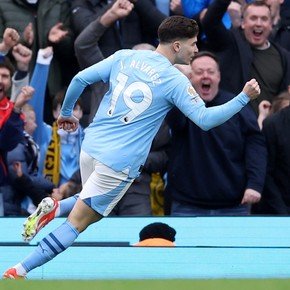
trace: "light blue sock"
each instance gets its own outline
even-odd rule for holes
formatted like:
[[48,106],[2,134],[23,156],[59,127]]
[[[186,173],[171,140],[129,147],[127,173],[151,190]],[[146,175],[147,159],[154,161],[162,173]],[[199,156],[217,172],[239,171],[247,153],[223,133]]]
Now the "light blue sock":
[[60,201],[59,212],[58,216],[64,216],[66,217],[70,213],[76,202],[79,196],[79,193],[67,198]]
[[44,264],[52,259],[60,253],[67,249],[75,240],[78,237],[79,233],[72,224],[66,221],[55,230],[49,234],[42,240],[34,251],[20,263],[27,272],[28,272],[35,268],[40,266]]

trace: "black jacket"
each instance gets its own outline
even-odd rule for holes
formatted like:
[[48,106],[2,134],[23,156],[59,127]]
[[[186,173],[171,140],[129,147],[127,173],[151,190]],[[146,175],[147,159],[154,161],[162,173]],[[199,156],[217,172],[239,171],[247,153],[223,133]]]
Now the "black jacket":
[[255,213],[263,214],[290,215],[290,106],[286,107],[279,112],[267,118],[263,124],[263,132],[266,138],[266,142],[268,151],[268,166],[265,187],[261,201],[256,210]]
[[[267,158],[265,141],[257,123],[256,117],[249,104],[238,113],[231,118],[226,122],[208,131],[204,131],[188,119],[176,108],[170,112],[167,119],[168,123],[172,130],[172,150],[169,159],[167,185],[166,192],[170,195],[173,200],[201,207],[212,209],[237,206],[241,201],[243,197],[245,189],[250,188],[262,193],[266,171],[266,162]],[[207,103],[207,107],[219,105],[224,103],[233,98],[232,94],[220,91],[213,101]]]
[[286,9],[286,7],[281,9],[281,18],[278,24],[274,27],[272,35],[272,40],[277,43],[279,43],[279,44],[290,52],[290,9]]
[[[206,34],[208,43],[213,51],[216,52],[220,59],[221,80],[220,87],[225,90],[237,94],[241,92],[246,82],[250,80],[251,78],[250,72],[253,59],[253,54],[250,46],[248,42],[245,38],[242,29],[237,28],[231,29],[226,29],[222,23],[222,17],[231,1],[232,0],[216,0],[209,6],[206,14],[202,22],[203,28]],[[287,90],[287,87],[290,82],[290,53],[278,45],[274,42],[270,42],[277,50],[281,57],[283,74],[283,78],[281,81],[279,91],[278,93]]]

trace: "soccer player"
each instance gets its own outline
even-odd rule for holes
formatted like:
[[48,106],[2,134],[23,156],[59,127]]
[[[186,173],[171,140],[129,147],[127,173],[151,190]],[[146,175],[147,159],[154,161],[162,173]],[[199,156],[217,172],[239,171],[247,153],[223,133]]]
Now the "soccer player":
[[[173,64],[188,64],[197,51],[197,43],[198,25],[194,20],[179,16],[172,16],[165,19],[161,24],[158,30],[159,44],[156,51],[140,50],[121,50],[106,59],[79,72],[72,80],[67,91],[58,120],[59,127],[69,131],[74,131],[78,126],[78,119],[72,115],[74,104],[86,86],[98,81],[110,82],[109,90],[104,97],[92,122],[86,129],[80,157],[80,164],[83,188],[75,204],[66,221],[41,241],[36,249],[26,258],[5,272],[3,278],[19,279],[24,277],[31,270],[44,264],[69,247],[81,233],[91,224],[108,215],[113,208],[125,193],[135,178],[139,175],[148,153],[153,139],[168,111],[175,105],[190,119],[203,129],[207,130],[224,122],[238,112],[252,99],[256,98],[260,92],[259,84],[253,79],[246,83],[242,92],[229,102],[217,107],[206,108],[204,103],[195,91],[188,80]],[[53,202],[40,207],[35,215],[27,222],[25,235],[27,239],[35,234],[54,214],[57,210],[58,202]],[[128,1],[120,1],[122,9],[132,9],[133,4]]]

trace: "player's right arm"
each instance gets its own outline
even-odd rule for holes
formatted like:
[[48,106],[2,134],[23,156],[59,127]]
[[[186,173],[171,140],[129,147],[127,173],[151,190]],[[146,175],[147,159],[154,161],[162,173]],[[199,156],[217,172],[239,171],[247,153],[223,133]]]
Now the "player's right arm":
[[72,114],[75,103],[82,93],[87,86],[99,81],[108,82],[109,78],[114,59],[114,55],[113,55],[81,71],[76,75],[75,75],[70,84],[67,90],[62,106],[60,115],[63,117],[68,117],[72,116]]

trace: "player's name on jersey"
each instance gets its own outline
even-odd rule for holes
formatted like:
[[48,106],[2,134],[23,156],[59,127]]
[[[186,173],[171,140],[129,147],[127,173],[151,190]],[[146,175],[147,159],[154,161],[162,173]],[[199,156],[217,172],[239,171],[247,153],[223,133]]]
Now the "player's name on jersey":
[[159,75],[156,71],[155,69],[154,69],[149,65],[145,62],[141,61],[137,61],[133,60],[132,61],[130,64],[130,68],[137,69],[143,72],[148,75],[153,84],[154,85],[161,84],[162,81],[161,80]]

